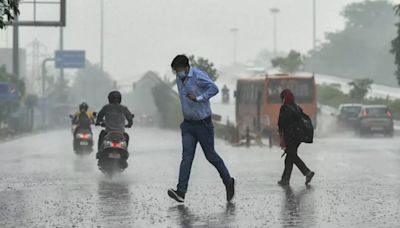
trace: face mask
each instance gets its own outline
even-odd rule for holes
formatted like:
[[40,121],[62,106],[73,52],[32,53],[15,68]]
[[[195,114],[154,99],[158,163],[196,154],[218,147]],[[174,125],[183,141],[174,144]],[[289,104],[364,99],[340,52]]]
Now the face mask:
[[176,73],[176,76],[181,79],[183,79],[187,76],[185,71],[180,71]]

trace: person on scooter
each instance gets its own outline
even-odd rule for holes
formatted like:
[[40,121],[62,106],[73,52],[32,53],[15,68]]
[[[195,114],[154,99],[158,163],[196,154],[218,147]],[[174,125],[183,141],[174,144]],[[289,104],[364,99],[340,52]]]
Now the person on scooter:
[[[99,112],[97,116],[96,122],[96,126],[102,125],[103,122],[106,129],[101,131],[98,142],[98,149],[100,150],[102,144],[104,139],[108,132],[114,131],[123,133],[126,139],[127,146],[129,143],[129,135],[125,131],[125,127],[130,128],[133,124],[133,116],[126,106],[121,105],[122,96],[119,91],[111,91],[108,95],[109,104],[105,105]],[[127,120],[129,124],[125,125],[125,120]]]
[[77,131],[81,129],[88,130],[91,132],[91,124],[94,124],[94,113],[88,111],[89,107],[87,103],[84,102],[79,105],[79,111],[75,113],[72,119],[72,124],[74,127],[73,131],[74,135],[75,135]]

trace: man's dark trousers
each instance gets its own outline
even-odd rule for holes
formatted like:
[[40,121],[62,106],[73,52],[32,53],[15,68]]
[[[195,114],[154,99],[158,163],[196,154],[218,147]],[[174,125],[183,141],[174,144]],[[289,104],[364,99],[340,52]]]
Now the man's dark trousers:
[[214,148],[214,128],[210,117],[206,119],[201,121],[185,121],[181,124],[181,128],[183,151],[181,165],[180,163],[179,182],[177,188],[177,190],[183,193],[187,193],[188,184],[197,143],[199,142],[207,159],[218,171],[224,183],[225,184],[230,183],[231,177],[222,159],[216,152]]

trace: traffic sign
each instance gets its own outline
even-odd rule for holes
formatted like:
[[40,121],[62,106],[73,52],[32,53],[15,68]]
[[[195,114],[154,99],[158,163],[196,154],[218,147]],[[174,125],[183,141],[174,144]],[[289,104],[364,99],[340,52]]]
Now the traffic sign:
[[59,50],[55,52],[55,60],[56,68],[84,68],[85,66],[85,51],[81,50],[65,50],[61,51]]
[[15,85],[11,83],[1,82],[0,83],[0,101],[18,101],[19,97],[19,93]]

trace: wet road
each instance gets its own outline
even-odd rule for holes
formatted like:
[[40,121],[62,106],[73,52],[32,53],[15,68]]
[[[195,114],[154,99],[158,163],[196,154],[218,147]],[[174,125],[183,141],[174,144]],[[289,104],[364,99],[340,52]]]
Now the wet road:
[[167,198],[166,190],[176,185],[180,155],[180,136],[178,132],[153,129],[137,128],[130,131],[132,142],[130,146],[131,154],[128,169],[120,177],[110,180],[104,177],[97,169],[94,153],[81,159],[73,154],[70,131],[64,130],[39,134],[0,144],[0,227],[267,227],[400,227],[400,140],[377,137],[366,139],[350,138],[351,134],[339,134],[340,136],[318,138],[315,144],[302,146],[300,154],[308,165],[317,173],[310,187],[304,186],[304,178],[295,167],[290,187],[284,189],[276,184],[283,168],[283,161],[280,150],[256,147],[250,149],[242,148],[234,148],[221,141],[217,141],[217,148],[231,172],[237,179],[237,194],[233,204],[226,204],[224,188],[215,169],[208,164],[200,149],[194,163],[188,194],[184,205],[180,205]]

